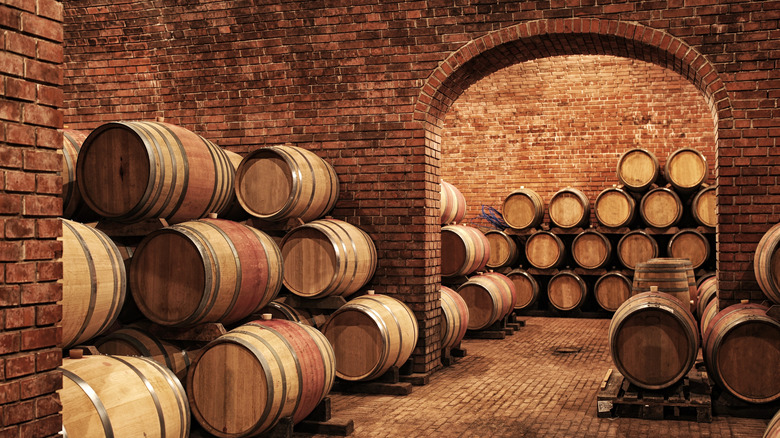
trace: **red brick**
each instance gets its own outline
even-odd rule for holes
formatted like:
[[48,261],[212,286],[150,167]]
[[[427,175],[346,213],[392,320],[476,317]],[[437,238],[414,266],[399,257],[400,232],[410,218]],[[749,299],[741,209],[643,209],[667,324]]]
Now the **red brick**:
[[62,177],[58,175],[54,174],[37,174],[36,177],[36,192],[39,194],[51,194],[60,195],[62,191]]
[[23,118],[24,122],[29,124],[50,127],[60,127],[63,123],[63,118],[62,113],[58,108],[29,104],[23,105]]
[[40,305],[36,306],[36,325],[40,326],[56,324],[56,323],[61,321],[62,315],[62,308],[61,304],[50,304],[48,305]]
[[[4,73],[13,76],[24,77],[24,58],[17,54],[9,53],[11,52],[0,51],[0,73]],[[2,20],[2,14],[0,11],[0,20]]]
[[60,237],[62,232],[62,227],[60,219],[36,219],[37,231],[37,237],[46,239],[47,238],[53,238]]
[[6,129],[6,140],[8,143],[22,145],[29,145],[34,143],[35,139],[35,128],[29,125],[13,124],[9,124]]
[[63,42],[63,29],[60,24],[54,21],[28,13],[23,13],[21,17],[22,19],[22,28],[27,32],[43,38],[58,42]]
[[20,304],[20,287],[17,285],[0,285],[0,307],[13,306]]
[[40,418],[46,416],[58,414],[61,410],[62,407],[59,396],[58,394],[53,394],[36,399],[36,407],[35,405],[36,418]]
[[21,349],[24,351],[44,348],[54,346],[58,344],[58,328],[54,327],[50,327],[48,328],[39,328],[24,330],[21,333]]
[[31,260],[42,260],[47,261],[55,258],[62,253],[62,242],[49,240],[50,241],[43,241],[33,240],[24,242],[23,246],[24,260],[30,261]]
[[6,404],[15,402],[20,400],[20,387],[19,382],[12,382],[6,383],[0,382],[0,404]]
[[0,165],[4,168],[21,168],[23,164],[22,154],[22,150],[20,148],[4,147],[0,147]]
[[22,242],[4,241],[0,241],[0,262],[11,262],[18,261],[22,260],[22,253],[23,255],[22,246]]
[[35,174],[18,171],[5,171],[6,178],[5,185],[5,190],[12,192],[35,192]]
[[20,387],[20,396],[22,399],[26,399],[42,395],[43,394],[50,394],[62,387],[62,375],[60,371],[55,370],[44,373],[38,373],[32,376],[22,378],[18,380]]
[[54,151],[42,150],[26,150],[24,153],[24,167],[26,170],[58,172],[62,170],[62,156]]
[[7,354],[19,352],[21,344],[20,345],[21,336],[19,332],[0,332],[0,354]]
[[28,353],[22,355],[5,357],[5,374],[7,379],[10,379],[32,374],[36,372],[35,363],[35,353]]
[[10,77],[6,79],[5,89],[7,97],[29,101],[31,102],[36,100],[36,85],[33,83],[20,78],[14,78]]
[[36,281],[36,263],[32,262],[18,262],[20,263],[7,264],[6,267],[5,279],[7,283],[30,283]]
[[5,328],[8,330],[31,327],[36,323],[36,309],[33,307],[20,307],[18,308],[10,308],[5,311]]
[[5,234],[6,238],[11,239],[30,238],[35,236],[35,220],[31,219],[10,219],[5,222]]
[[63,22],[63,6],[62,2],[55,0],[37,0],[37,13],[42,17],[50,19],[57,22]]
[[37,93],[38,103],[43,105],[58,106],[56,107],[62,106],[63,102],[63,92],[61,88],[57,87],[42,85],[39,84],[37,87]]
[[37,278],[38,281],[49,281],[62,279],[63,273],[62,261],[39,261],[36,268],[38,273]]
[[[21,115],[22,107],[20,102],[8,100],[0,101],[0,119],[4,120],[15,121],[21,121]],[[2,62],[2,52],[0,52],[0,62]]]
[[50,217],[54,216],[58,216],[62,214],[62,200],[60,197],[50,196],[44,196],[28,195],[23,198],[23,204],[22,213],[26,216],[46,216]]
[[4,424],[6,425],[17,424],[29,421],[35,418],[34,411],[34,400],[24,401],[14,404],[4,406]]
[[20,425],[19,432],[22,436],[56,436],[61,431],[62,425],[62,419],[60,415],[53,415],[27,423]]
[[43,283],[25,284],[21,286],[21,304],[32,304],[49,303],[61,300],[62,298],[62,283],[58,282],[49,282],[47,283]]

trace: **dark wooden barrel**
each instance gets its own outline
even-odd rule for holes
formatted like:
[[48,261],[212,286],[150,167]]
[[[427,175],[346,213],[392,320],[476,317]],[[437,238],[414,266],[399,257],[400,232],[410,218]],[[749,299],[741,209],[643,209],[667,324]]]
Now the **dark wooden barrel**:
[[584,231],[576,236],[573,241],[571,247],[572,256],[577,264],[583,268],[588,269],[596,269],[604,267],[610,262],[612,253],[612,246],[608,238],[603,234],[593,229],[589,229]]
[[207,432],[220,437],[244,437],[255,436],[268,430],[285,417],[292,417],[294,424],[306,417],[329,392],[335,380],[335,355],[330,343],[318,330],[306,325],[284,320],[259,320],[239,326],[208,344],[188,375],[188,394],[193,416]]
[[440,205],[440,214],[441,224],[444,225],[461,222],[465,218],[466,208],[466,203],[465,198],[458,188],[452,184],[447,182],[442,179],[440,193],[441,198]]
[[593,292],[599,306],[610,312],[614,312],[631,296],[632,284],[632,280],[621,273],[617,271],[612,271],[600,276],[595,283]]
[[522,269],[515,269],[505,274],[514,284],[516,292],[516,298],[515,309],[525,309],[530,307],[538,301],[540,289],[539,285],[533,275]]
[[706,279],[697,286],[697,291],[696,293],[697,297],[696,301],[697,305],[697,315],[701,318],[708,303],[712,301],[717,301],[717,278],[714,276]]
[[580,308],[584,303],[587,296],[587,285],[581,277],[572,271],[565,270],[558,273],[551,278],[548,284],[548,298],[551,305],[561,311],[572,311]]
[[441,307],[442,311],[441,326],[441,349],[449,348],[457,346],[463,339],[468,328],[469,320],[469,310],[467,304],[459,294],[446,286],[441,286]]
[[655,228],[664,228],[673,226],[678,224],[682,217],[683,211],[683,205],[678,195],[671,189],[664,187],[658,187],[647,192],[642,198],[640,202],[640,215],[647,226]]
[[706,182],[708,174],[708,167],[706,159],[701,152],[691,148],[681,148],[672,152],[666,159],[664,167],[664,175],[667,181],[678,191],[682,193],[689,193],[697,190],[702,184]]
[[502,207],[502,215],[505,221],[511,228],[521,230],[533,228],[537,226],[542,222],[544,215],[544,202],[540,195],[533,190],[523,187],[513,191],[504,199]]
[[694,365],[699,347],[698,327],[686,304],[667,294],[650,292],[646,292],[631,297],[619,307],[612,318],[609,329],[609,343],[611,356],[618,371],[632,383],[640,387],[653,390],[662,389],[673,385],[685,376]]
[[520,256],[520,251],[517,240],[514,236],[498,230],[491,230],[484,233],[489,245],[489,259],[486,265],[487,268],[495,269],[503,267],[513,266],[518,260]]
[[660,166],[658,161],[654,154],[647,150],[639,148],[635,148],[627,151],[622,154],[618,161],[617,168],[617,175],[619,182],[629,190],[635,192],[640,192],[644,191],[657,181],[660,174]]
[[694,220],[702,226],[713,227],[713,228],[717,226],[717,217],[716,208],[717,204],[716,193],[716,186],[707,186],[700,189],[693,197],[691,201],[691,210]]
[[629,269],[635,269],[638,264],[659,256],[659,249],[658,244],[654,237],[642,230],[633,230],[623,235],[617,245],[617,256],[622,265]]
[[606,227],[613,227],[615,228],[628,226],[634,221],[636,209],[636,201],[629,192],[618,187],[613,187],[606,189],[599,193],[594,204],[594,211],[595,217],[598,223]]
[[556,235],[548,231],[537,231],[528,237],[525,246],[525,252],[526,258],[531,265],[540,269],[547,269],[556,267],[563,263],[565,256],[565,247],[561,239]]
[[350,296],[370,281],[375,272],[377,264],[376,248],[372,240],[365,231],[345,221],[333,219],[320,219],[297,227],[286,234],[281,242],[281,251],[284,262],[284,286],[293,294],[308,298],[316,298],[335,295]]
[[770,228],[761,238],[756,248],[753,264],[755,277],[759,286],[769,300],[780,305],[780,252],[778,246],[780,242],[780,222]]
[[178,378],[169,370],[151,359],[140,357],[93,355],[75,359],[64,358],[60,369],[62,373],[62,389],[58,391],[62,409],[62,423],[64,435],[71,437],[118,436],[188,438],[190,430],[190,412],[187,396]]
[[123,222],[134,222],[152,218],[166,218],[170,224],[199,218],[222,210],[228,202],[234,189],[234,175],[229,159],[221,148],[189,130],[168,123],[137,121],[108,123],[93,130],[83,144],[78,159],[76,172],[79,189],[85,201],[93,211],[104,217]]
[[669,257],[687,259],[691,262],[693,269],[697,269],[706,263],[710,256],[710,245],[707,237],[695,229],[683,229],[674,234],[668,242],[667,253]]
[[502,279],[496,276],[483,274],[473,276],[460,286],[457,290],[466,303],[469,310],[469,320],[468,329],[475,330],[481,330],[487,328],[511,312],[515,301],[511,287]]
[[190,326],[204,322],[230,323],[239,321],[262,307],[275,298],[282,285],[282,255],[276,243],[266,234],[254,228],[235,222],[218,219],[203,219],[183,223],[161,229],[146,236],[138,246],[131,261],[129,279],[135,301],[142,313],[151,321],[165,326]]
[[[225,206],[218,212],[218,218],[236,221],[243,221],[249,219],[251,216],[241,205],[238,200],[234,190]],[[231,164],[231,168],[235,178],[235,173],[243,158],[241,155],[227,150],[222,150],[227,156]]]
[[82,343],[105,332],[116,320],[126,299],[127,277],[124,263],[117,247],[106,234],[99,230],[77,222],[62,219],[62,268],[63,272],[62,291],[62,336],[60,346],[65,348]]
[[476,271],[485,269],[490,258],[490,244],[486,236],[476,228],[464,225],[449,225],[442,227],[441,236],[441,275],[446,277],[467,275]]
[[165,340],[159,338],[146,330],[139,327],[127,326],[114,331],[95,340],[94,345],[100,353],[115,356],[140,356],[149,358],[171,370],[180,380],[185,378],[190,365],[190,358],[186,350]]
[[773,417],[769,422],[767,427],[764,433],[763,438],[780,438],[780,409]]
[[703,343],[703,358],[709,374],[717,385],[739,399],[751,403],[767,403],[780,399],[780,380],[777,376],[777,372],[780,368],[780,321],[766,315],[767,307],[757,304],[736,304],[723,309],[712,319],[705,333]]
[[331,165],[314,153],[300,147],[279,145],[265,147],[255,150],[243,158],[236,171],[236,195],[241,206],[250,214],[261,219],[271,221],[280,221],[292,218],[300,218],[304,223],[322,217],[332,209],[339,197],[339,182],[337,174]]
[[709,301],[702,311],[699,316],[699,324],[700,334],[703,339],[709,328],[712,321],[719,311],[719,303],[717,299],[714,299]]
[[659,292],[666,293],[673,296],[688,306],[688,310],[692,311],[695,307],[691,304],[692,297],[696,295],[696,288],[695,279],[692,267],[688,260],[672,258],[655,258],[639,264],[635,269],[632,286],[632,295],[650,291],[652,286],[656,286]]
[[61,177],[62,175],[62,188],[63,210],[62,217],[84,223],[96,220],[100,217],[91,210],[83,200],[76,179],[76,166],[79,152],[84,141],[88,137],[88,132],[69,129],[62,129],[63,145],[62,149],[63,155]]
[[393,366],[399,367],[407,361],[416,345],[418,336],[418,324],[412,311],[401,301],[386,295],[368,294],[351,300],[334,312],[322,328],[322,332],[330,342],[335,352],[337,377],[349,381],[363,381],[372,380],[380,376]]
[[572,187],[567,187],[556,192],[550,200],[548,210],[550,221],[556,226],[565,229],[585,226],[589,223],[590,217],[590,205],[589,200],[585,194],[580,190]]

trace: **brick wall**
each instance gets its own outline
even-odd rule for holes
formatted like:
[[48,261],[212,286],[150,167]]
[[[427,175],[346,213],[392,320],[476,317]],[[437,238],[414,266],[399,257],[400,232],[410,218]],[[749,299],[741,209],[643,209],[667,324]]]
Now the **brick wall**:
[[777,116],[780,6],[775,2],[726,1],[668,2],[544,2],[504,1],[496,2],[436,0],[419,2],[312,1],[263,4],[201,0],[197,2],[87,0],[66,5],[65,119],[73,129],[90,129],[107,120],[161,117],[191,129],[234,151],[245,152],[266,144],[289,142],[314,150],[333,164],[341,178],[342,197],[332,215],[362,226],[376,241],[380,264],[372,286],[378,292],[399,295],[413,308],[421,322],[420,341],[414,356],[417,371],[429,371],[438,362],[437,293],[439,285],[439,246],[438,207],[442,127],[451,106],[470,85],[501,69],[540,57],[587,54],[610,55],[650,62],[676,72],[700,91],[717,127],[716,171],[720,182],[718,252],[721,300],[761,299],[752,276],[752,254],[763,232],[778,221],[776,139],[780,133]]
[[62,277],[60,233],[61,194],[61,157],[58,152],[63,140],[57,130],[61,127],[63,38],[62,24],[63,10],[61,2],[50,0],[4,1],[0,8],[0,166],[0,299],[0,437],[54,436],[61,430],[60,405],[56,390],[61,387],[61,373],[55,369],[61,364],[61,352],[57,347],[59,332],[56,326],[62,315],[57,302],[61,295],[61,285],[56,281]]
[[618,183],[616,169],[620,155],[629,149],[639,147],[652,152],[663,166],[668,155],[681,147],[691,147],[703,153],[709,166],[709,184],[715,181],[715,140],[712,114],[700,92],[689,82],[673,71],[642,61],[603,55],[572,55],[537,59],[513,65],[484,78],[467,89],[452,106],[446,116],[442,133],[441,177],[460,189],[467,201],[467,222],[478,223],[482,205],[492,206],[500,211],[503,201],[509,193],[522,186],[535,190],[547,203],[558,190],[569,186],[581,189],[593,204],[602,190]]

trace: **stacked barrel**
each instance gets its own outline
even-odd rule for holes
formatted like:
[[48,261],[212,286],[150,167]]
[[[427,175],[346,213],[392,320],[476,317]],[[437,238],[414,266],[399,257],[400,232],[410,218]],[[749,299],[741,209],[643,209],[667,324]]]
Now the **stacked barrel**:
[[566,314],[588,311],[599,313],[614,312],[631,294],[634,272],[640,264],[654,258],[664,257],[690,260],[695,278],[702,278],[714,271],[714,231],[717,224],[715,208],[715,187],[707,185],[708,165],[704,156],[692,148],[675,149],[662,164],[654,154],[644,149],[629,149],[617,160],[617,184],[604,188],[594,199],[590,199],[581,188],[563,187],[545,201],[533,188],[521,187],[507,195],[502,204],[502,216],[509,228],[487,232],[492,250],[499,248],[500,257],[490,257],[494,269],[507,275],[515,281],[518,291],[517,311],[531,313],[541,311]]

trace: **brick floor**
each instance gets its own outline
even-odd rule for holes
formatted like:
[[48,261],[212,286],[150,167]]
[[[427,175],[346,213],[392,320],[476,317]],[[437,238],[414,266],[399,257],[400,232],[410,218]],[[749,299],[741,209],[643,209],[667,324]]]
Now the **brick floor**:
[[[464,340],[461,345],[467,352],[467,356],[431,375],[430,384],[415,387],[409,396],[355,395],[331,392],[333,417],[339,419],[353,419],[355,428],[352,437],[649,437],[658,438],[681,437],[761,437],[769,420],[728,417],[714,417],[712,423],[674,420],[655,421],[630,418],[598,418],[596,411],[596,394],[607,371],[612,365],[607,344],[609,320],[525,317],[526,326],[502,340]],[[579,353],[561,354],[554,351],[557,347],[582,347]],[[294,434],[301,437],[312,435]]]

